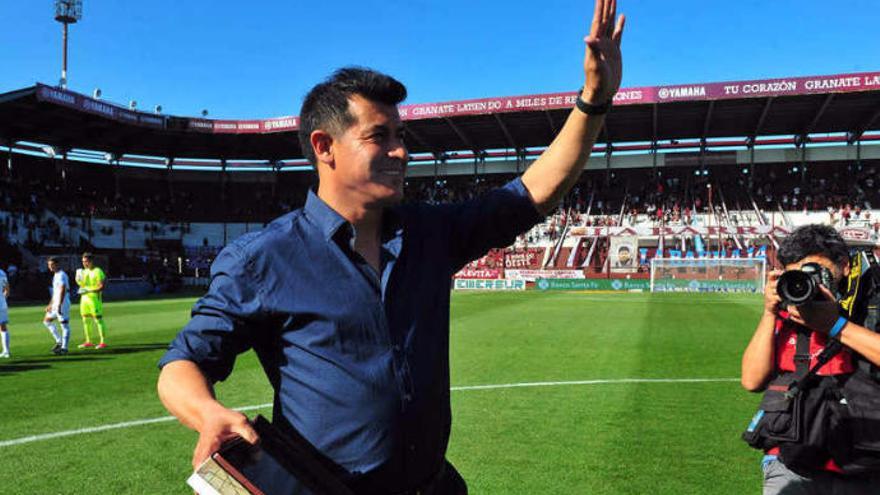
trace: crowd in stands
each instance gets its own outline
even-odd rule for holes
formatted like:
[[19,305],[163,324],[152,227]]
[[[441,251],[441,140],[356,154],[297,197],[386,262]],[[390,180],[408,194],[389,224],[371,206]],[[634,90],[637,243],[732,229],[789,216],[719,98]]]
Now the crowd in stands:
[[[707,213],[714,207],[737,211],[752,211],[756,207],[768,211],[828,211],[833,221],[848,222],[872,219],[865,214],[880,202],[880,167],[876,164],[823,164],[801,165],[763,165],[750,170],[732,166],[637,169],[590,170],[584,174],[562,206],[562,210],[591,215],[584,221],[589,225],[614,225],[649,220],[656,223],[690,223],[696,214]],[[55,161],[15,155],[13,170],[0,170],[0,210],[35,216],[47,208],[59,216],[83,218],[115,218],[173,223],[184,222],[265,222],[304,204],[307,190],[316,180],[307,173],[277,174],[273,180],[239,181],[232,172],[225,179],[218,173],[200,172],[202,180],[181,180],[165,170],[140,170],[133,172],[130,167]],[[414,177],[407,180],[406,200],[437,204],[469,200],[514,178],[514,174]]]
[[[10,252],[1,254],[4,260],[16,258],[17,249],[5,241],[10,238],[22,239],[25,248],[42,253],[50,246],[66,246],[80,250],[92,248],[81,239],[64,238],[71,225],[91,234],[113,235],[112,228],[95,219],[122,219],[124,228],[135,228],[131,222],[141,221],[137,227],[154,234],[187,231],[193,222],[251,222],[261,224],[303,205],[309,188],[316,179],[307,173],[280,173],[248,181],[236,179],[236,175],[202,172],[179,175],[179,171],[150,170],[44,159],[14,155],[13,167],[0,167],[0,235]],[[827,212],[827,222],[839,226],[869,226],[880,232],[880,218],[873,217],[871,210],[880,203],[880,163],[776,164],[744,169],[733,166],[590,170],[584,174],[557,211],[545,221],[517,240],[516,246],[522,247],[559,239],[567,226],[682,225],[695,223],[698,216],[713,213],[735,224],[755,224],[758,212]],[[438,204],[470,200],[515,178],[514,174],[409,177],[405,191],[405,201]],[[170,265],[162,250],[152,250],[148,262],[136,259],[118,261],[132,277]],[[205,273],[219,246],[204,246],[203,252],[184,253],[181,245],[177,252],[189,273]],[[597,252],[602,253],[608,246],[596,245]]]
[[[144,169],[69,161],[51,160],[13,154],[12,167],[0,167],[0,210],[28,215],[39,215],[47,209],[59,216],[82,218],[102,218],[157,221],[163,223],[198,222],[265,222],[303,204],[308,187],[314,180],[306,174],[273,174],[260,172],[260,179],[255,181],[238,181],[234,173],[186,172]],[[3,162],[7,162],[8,155],[0,153]]]

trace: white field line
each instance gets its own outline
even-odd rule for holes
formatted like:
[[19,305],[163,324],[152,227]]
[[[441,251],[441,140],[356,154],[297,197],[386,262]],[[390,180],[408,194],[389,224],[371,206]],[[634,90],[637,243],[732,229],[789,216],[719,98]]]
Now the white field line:
[[[96,433],[110,430],[127,428],[137,426],[174,421],[177,419],[171,415],[163,417],[146,419],[110,424],[99,426],[28,436],[10,440],[0,441],[0,448],[51,439],[83,434]],[[236,408],[239,411],[244,411],[267,408],[272,406],[272,403]]]
[[[739,381],[739,378],[692,378],[670,379],[658,378],[654,379],[646,378],[634,378],[630,379],[603,379],[571,381],[535,382],[463,386],[450,387],[452,391],[487,390],[495,389],[564,386],[610,384],[665,383],[710,383]],[[172,416],[136,420],[78,429],[35,435],[0,441],[0,448],[59,438],[84,434],[88,434],[151,424],[169,422],[177,420]],[[272,407],[272,403],[234,408],[238,411],[246,411],[262,409]]]
[[625,379],[603,379],[572,381],[540,382],[533,382],[487,385],[479,385],[451,387],[451,391],[482,390],[527,387],[544,387],[555,386],[578,385],[615,384],[654,383],[696,383],[719,382],[729,382],[740,381],[740,378],[693,378],[669,379],[659,378],[655,379],[641,378],[637,378]]

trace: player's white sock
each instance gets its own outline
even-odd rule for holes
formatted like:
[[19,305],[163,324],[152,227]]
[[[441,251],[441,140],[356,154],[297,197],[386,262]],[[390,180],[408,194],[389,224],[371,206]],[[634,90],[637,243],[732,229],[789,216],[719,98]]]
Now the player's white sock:
[[61,344],[61,339],[57,332],[56,326],[53,321],[43,321],[44,325],[49,331],[52,335],[54,339],[57,344]]
[[62,331],[62,340],[61,344],[63,349],[67,350],[69,345],[70,335],[71,332],[69,320],[61,323]]
[[2,354],[7,354],[9,351],[9,343],[10,339],[9,332],[7,331],[3,331],[1,332],[0,333],[0,337],[1,335],[0,341],[2,341]]

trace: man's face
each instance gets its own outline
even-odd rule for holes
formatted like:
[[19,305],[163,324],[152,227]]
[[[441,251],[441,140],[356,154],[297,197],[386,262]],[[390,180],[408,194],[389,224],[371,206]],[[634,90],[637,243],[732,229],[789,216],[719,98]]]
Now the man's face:
[[631,253],[629,249],[626,249],[622,248],[618,251],[618,255],[619,261],[621,265],[625,265],[629,263],[631,259]]
[[849,276],[850,268],[848,261],[840,264],[835,263],[829,258],[827,256],[815,254],[807,256],[796,262],[785,266],[785,270],[791,270],[800,269],[804,264],[811,263],[816,263],[829,270],[832,274],[835,285],[839,284],[845,276]]
[[92,265],[92,261],[90,259],[86,258],[82,258],[82,263],[83,267],[87,269],[91,269]]
[[51,272],[56,272],[57,270],[57,264],[50,260],[46,262],[48,263],[47,264],[48,270]]
[[395,204],[402,200],[406,166],[409,156],[403,141],[403,129],[397,107],[371,101],[356,95],[349,99],[349,111],[356,122],[343,132],[333,137],[333,149],[334,167],[321,177],[321,180],[329,180],[368,206],[383,206]]

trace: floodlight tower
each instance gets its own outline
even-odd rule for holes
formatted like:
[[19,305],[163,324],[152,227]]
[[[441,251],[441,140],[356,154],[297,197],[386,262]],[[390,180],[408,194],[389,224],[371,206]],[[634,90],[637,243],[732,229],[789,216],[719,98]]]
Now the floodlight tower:
[[68,28],[69,24],[74,24],[82,18],[82,0],[55,0],[55,20],[63,24],[63,64],[61,78],[59,84],[62,89],[67,89],[67,72],[68,50]]

